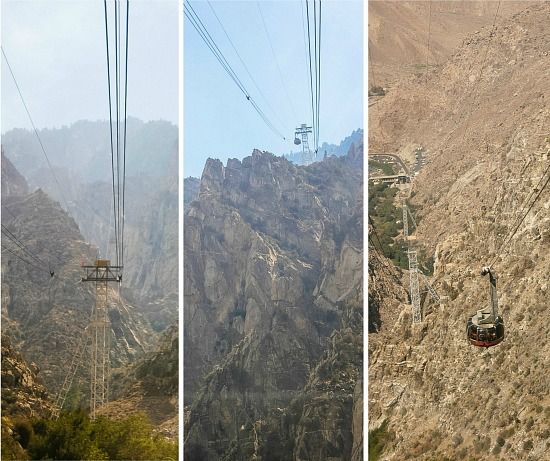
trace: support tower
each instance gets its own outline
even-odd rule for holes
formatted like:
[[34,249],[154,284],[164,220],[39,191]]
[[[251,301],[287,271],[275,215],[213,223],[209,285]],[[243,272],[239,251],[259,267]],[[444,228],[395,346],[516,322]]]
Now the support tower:
[[409,266],[410,288],[410,294],[412,306],[413,323],[420,323],[422,319],[420,300],[418,268],[417,253],[416,249],[412,249],[409,244],[408,221],[408,216],[410,212],[407,207],[406,200],[403,200],[403,226],[404,236],[407,247],[407,253]]
[[97,259],[95,265],[87,266],[82,266],[86,273],[81,282],[95,282],[96,300],[89,329],[89,333],[91,337],[90,399],[90,417],[95,420],[97,409],[108,402],[109,394],[110,364],[111,329],[108,308],[108,282],[120,283],[122,266],[111,266],[109,260]]
[[307,126],[307,124],[301,124],[301,126],[296,129],[295,134],[295,138],[294,143],[297,145],[302,144],[302,158],[305,165],[308,165],[314,162],[316,154],[310,150],[309,146],[308,137],[308,133],[312,133],[312,127]]

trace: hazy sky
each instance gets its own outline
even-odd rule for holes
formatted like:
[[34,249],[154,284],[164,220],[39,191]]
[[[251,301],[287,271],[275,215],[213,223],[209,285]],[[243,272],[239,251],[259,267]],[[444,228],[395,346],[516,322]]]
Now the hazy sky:
[[[104,14],[103,0],[2,0],[2,44],[22,91],[36,126],[40,128],[67,125],[81,119],[108,119],[108,105]],[[163,119],[178,124],[178,4],[176,0],[134,0],[130,2],[128,84],[128,113],[145,121]],[[16,127],[31,128],[30,124],[2,56],[2,133]],[[110,20],[110,31],[114,30]]]
[[[206,1],[195,1],[191,3],[256,102],[288,140],[284,142],[270,131],[227,75],[186,19],[184,26],[185,175],[200,176],[206,157],[223,158],[248,156],[254,147],[280,154],[298,149],[292,142],[295,127],[301,123],[311,123],[309,88],[302,20],[302,1],[261,1],[261,8],[283,78],[285,90],[264,28],[256,1],[213,1],[212,5],[267,101],[259,93],[236,56]],[[37,127],[58,127],[82,119],[96,120],[108,118],[103,2],[99,0],[2,0],[2,44],[17,78]],[[178,123],[178,4],[176,0],[132,0],[130,11],[130,29],[128,114],[146,120],[163,119]],[[323,2],[321,110],[320,142],[337,143],[363,124],[363,4],[359,1],[327,1]],[[14,127],[31,127],[2,57],[2,133]]]
[[[187,19],[184,24],[184,84],[185,98],[184,129],[185,151],[184,160],[185,176],[200,176],[206,159],[210,156],[224,160],[230,157],[242,158],[258,148],[280,154],[298,150],[293,144],[294,128],[302,123],[311,123],[311,110],[302,18],[302,1],[261,1],[261,8],[289,97],[284,89],[262,21],[256,1],[211,1],[212,5],[243,60],[269,103],[265,102],[249,78],[207,2],[190,2],[212,36],[257,103],[288,139],[285,143],[270,131],[220,65]],[[338,143],[355,129],[363,126],[362,90],[363,86],[363,4],[359,1],[323,1],[322,20],[322,61],[320,142]]]

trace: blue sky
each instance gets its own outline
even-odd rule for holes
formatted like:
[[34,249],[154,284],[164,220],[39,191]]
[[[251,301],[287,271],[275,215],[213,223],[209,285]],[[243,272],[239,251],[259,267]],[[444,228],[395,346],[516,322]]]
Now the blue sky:
[[[206,1],[192,1],[191,4],[253,98],[288,140],[284,142],[267,127],[217,61],[188,20],[184,22],[184,175],[200,177],[206,158],[212,157],[224,160],[234,157],[241,158],[250,154],[254,148],[270,151],[278,155],[298,149],[293,145],[294,129],[301,123],[311,123],[311,107],[302,20],[302,1],[261,1],[261,8],[276,57],[273,56],[256,1],[211,1],[212,5],[243,60],[267,101],[260,94],[248,76]],[[338,143],[355,129],[363,126],[363,3],[359,1],[325,1],[323,5],[320,142]],[[283,84],[277,67],[277,61],[281,70]]]
[[[108,119],[108,107],[104,16],[103,2],[98,0],[2,0],[1,38],[3,46],[17,79],[37,128],[58,127],[83,119],[89,120]],[[178,23],[178,2],[174,0],[141,0],[130,2],[128,92],[128,114],[146,121],[162,119],[178,124],[178,60],[179,46]],[[31,128],[26,114],[6,65],[2,57],[2,133],[15,127]],[[112,15],[112,2],[108,1],[109,7]]]

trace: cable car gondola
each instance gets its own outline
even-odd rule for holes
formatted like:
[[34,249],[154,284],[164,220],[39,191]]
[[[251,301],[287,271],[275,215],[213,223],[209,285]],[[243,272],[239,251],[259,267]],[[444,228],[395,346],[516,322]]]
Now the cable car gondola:
[[480,347],[490,347],[499,344],[504,338],[504,325],[503,318],[498,313],[498,303],[496,285],[497,275],[490,267],[484,267],[480,275],[489,275],[490,287],[490,296],[491,302],[488,308],[480,310],[468,319],[466,331],[470,344]]

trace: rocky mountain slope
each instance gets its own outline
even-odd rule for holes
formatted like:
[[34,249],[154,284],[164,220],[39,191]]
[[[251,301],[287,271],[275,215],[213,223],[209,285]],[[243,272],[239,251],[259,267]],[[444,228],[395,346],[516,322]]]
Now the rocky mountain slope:
[[178,365],[178,328],[174,326],[167,329],[162,335],[154,351],[148,353],[135,363],[124,369],[118,370],[113,377],[113,400],[100,409],[100,414],[116,419],[124,418],[135,412],[145,412],[157,430],[169,438],[178,439],[178,384],[179,380]]
[[51,398],[38,375],[39,369],[35,363],[28,363],[13,347],[8,335],[3,332],[1,350],[1,397],[2,419],[1,425],[2,449],[2,459],[28,459],[22,446],[25,442],[20,434],[26,432],[21,427],[29,427],[21,423],[26,418],[31,418],[49,417],[54,407]]
[[[27,195],[2,195],[3,254],[2,259],[2,330],[10,332],[14,348],[40,367],[45,386],[52,394],[56,394],[64,378],[74,353],[88,323],[95,297],[93,287],[81,282],[81,263],[94,261],[98,250],[85,242],[75,222],[59,205],[39,189]],[[109,295],[111,301],[109,314],[112,322],[114,338],[111,358],[113,367],[121,366],[133,360],[145,350],[152,339],[150,326],[139,314],[133,306],[123,299],[119,304],[117,291],[111,287]],[[87,389],[86,381],[89,371],[83,364],[75,381],[75,388]],[[38,260],[26,254],[8,235],[18,239]],[[3,184],[9,184],[14,176],[6,175],[2,177]],[[85,355],[82,363],[90,363]]]
[[[289,415],[298,415],[297,424],[288,428],[294,439],[293,455],[295,460],[326,459],[359,461],[363,459],[363,380],[362,355],[363,330],[362,293],[359,289],[354,300],[348,299],[340,328],[331,334],[328,348],[310,376],[301,394],[291,403]],[[271,451],[267,442],[265,454]]]
[[[178,182],[177,127],[165,121],[145,123],[131,117],[128,121],[128,140],[126,165],[125,234],[125,270],[122,291],[125,298],[138,306],[141,312],[158,332],[177,320],[178,254]],[[62,191],[57,185],[50,170],[46,167],[43,155],[33,133],[26,130],[11,130],[2,136],[3,145],[23,175],[29,179],[31,190],[39,188],[66,207],[78,226],[85,240],[98,248],[101,256],[108,257],[115,253],[113,226],[111,166],[108,122],[79,121],[68,127],[39,131]]]
[[[342,379],[347,387],[340,407],[321,404],[311,414],[300,406],[309,403],[316,388],[315,370],[324,352],[341,344],[330,335],[345,324],[344,319],[354,305],[359,310],[362,288],[362,240],[359,236],[362,213],[362,170],[356,166],[363,150],[361,145],[348,156],[330,159],[304,167],[296,167],[286,160],[258,150],[242,161],[229,160],[227,166],[216,160],[208,160],[202,177],[198,200],[190,204],[185,216],[184,245],[185,320],[185,351],[186,455],[191,459],[241,459],[261,456],[266,459],[303,459],[306,447],[319,441],[310,439],[306,429],[311,418],[317,421],[329,410],[351,416],[354,398],[348,394],[360,374],[357,361],[350,357],[348,373]],[[331,447],[322,456],[345,456],[352,448],[351,427],[337,426],[349,443],[335,443],[334,438],[322,442]],[[300,395],[307,396],[292,410],[288,408],[292,400]],[[345,338],[351,349],[357,351],[362,342]],[[287,426],[271,423],[282,420],[289,414]],[[325,382],[324,396],[332,385]]]
[[3,334],[2,339],[2,370],[1,374],[2,388],[2,413],[3,417],[27,416],[48,417],[53,409],[53,405],[46,389],[38,378],[39,370],[35,363],[28,364],[21,355],[15,351],[8,336]]
[[426,62],[433,71],[444,64],[465,37],[484,27],[489,27],[493,22],[498,5],[499,17],[508,17],[537,2],[529,1],[510,1],[498,2],[486,0],[470,1],[389,1],[369,0],[368,5],[369,86],[395,87],[400,79],[423,75],[426,69]]
[[[423,323],[411,326],[409,308],[400,305],[400,297],[386,293],[402,313],[386,322],[386,333],[371,333],[369,340],[369,428],[374,429],[387,420],[390,436],[381,459],[477,459],[538,460],[550,457],[549,435],[550,391],[546,371],[550,354],[548,336],[540,327],[549,316],[546,298],[550,281],[550,190],[544,190],[513,237],[508,241],[528,206],[530,194],[547,171],[550,152],[548,99],[550,95],[549,65],[550,37],[547,26],[550,20],[550,4],[541,1],[506,19],[498,19],[493,33],[487,28],[467,37],[442,68],[430,74],[428,83],[404,82],[369,111],[371,149],[397,151],[406,158],[412,145],[422,144],[428,151],[428,163],[412,184],[413,200],[420,220],[417,232],[418,242],[436,257],[433,285],[448,301],[425,310]],[[465,336],[466,319],[489,302],[488,281],[479,275],[480,267],[491,262],[499,277],[499,300],[506,327],[505,342],[487,350],[468,345]]]

